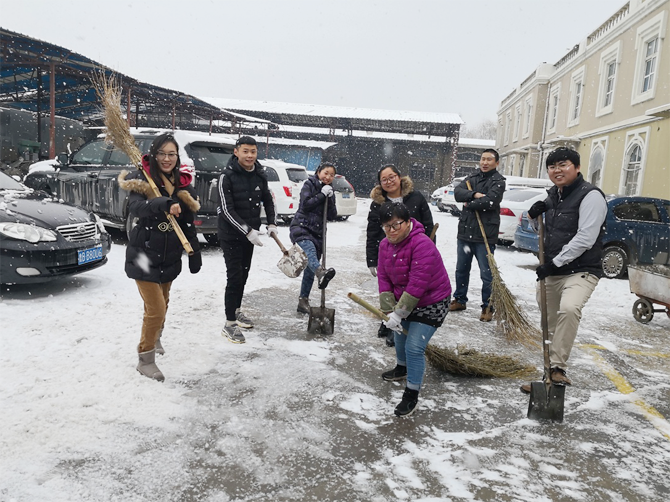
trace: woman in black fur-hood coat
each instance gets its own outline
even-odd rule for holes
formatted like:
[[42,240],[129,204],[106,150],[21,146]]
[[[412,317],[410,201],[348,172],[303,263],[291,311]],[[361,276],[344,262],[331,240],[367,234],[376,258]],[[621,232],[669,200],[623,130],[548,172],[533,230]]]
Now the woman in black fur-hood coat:
[[[155,364],[155,353],[164,354],[160,338],[164,326],[172,281],[181,273],[183,246],[167,217],[166,213],[172,214],[194,250],[194,254],[188,258],[191,273],[198,273],[202,263],[194,218],[200,206],[191,183],[192,175],[180,171],[179,147],[173,136],[168,133],[159,136],[152,143],[149,154],[142,157],[142,170],[130,173],[126,170],[120,173],[118,181],[121,188],[130,192],[128,203],[129,216],[138,218],[137,224],[130,233],[126,252],[125,271],[128,277],[135,280],[144,304],[144,316],[140,343],[138,347],[139,359],[137,370],[147,377],[163,381],[163,375]],[[161,195],[156,196],[144,173],[151,176]]]

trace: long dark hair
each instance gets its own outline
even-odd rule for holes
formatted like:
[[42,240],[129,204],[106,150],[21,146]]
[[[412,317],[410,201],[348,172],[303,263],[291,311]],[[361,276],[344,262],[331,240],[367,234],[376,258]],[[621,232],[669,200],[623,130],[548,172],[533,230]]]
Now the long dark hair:
[[173,143],[177,150],[177,158],[175,166],[173,170],[170,174],[174,181],[175,190],[181,188],[180,172],[179,169],[181,165],[179,154],[179,144],[171,133],[163,133],[155,138],[150,147],[149,154],[150,175],[159,187],[163,184],[160,176],[162,172],[160,168],[156,157],[160,149],[167,143]]

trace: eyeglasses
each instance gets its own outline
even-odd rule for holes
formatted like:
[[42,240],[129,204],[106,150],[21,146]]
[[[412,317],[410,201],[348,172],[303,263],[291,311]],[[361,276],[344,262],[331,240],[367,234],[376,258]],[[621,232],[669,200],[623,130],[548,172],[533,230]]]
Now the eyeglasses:
[[381,228],[386,232],[390,232],[392,228],[392,230],[396,231],[400,229],[402,225],[406,221],[402,220],[404,221],[397,221],[391,224],[389,224],[381,225]]
[[394,182],[398,177],[397,175],[392,175],[388,177],[380,180],[381,184],[389,184]]
[[553,165],[547,167],[549,168],[546,168],[550,171],[554,171],[559,169],[561,170],[568,169],[572,164],[573,166],[572,162],[565,160],[567,161],[561,161]]
[[158,151],[156,157],[159,159],[163,159],[167,158],[171,160],[175,160],[178,156],[178,154],[176,153],[168,153],[160,151]]

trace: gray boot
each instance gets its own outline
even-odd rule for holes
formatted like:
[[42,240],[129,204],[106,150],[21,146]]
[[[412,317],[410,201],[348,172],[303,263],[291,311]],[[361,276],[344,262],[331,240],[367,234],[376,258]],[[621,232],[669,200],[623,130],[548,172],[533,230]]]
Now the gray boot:
[[332,268],[325,269],[320,265],[315,272],[315,276],[317,277],[318,281],[318,285],[319,289],[325,289],[330,281],[335,275],[336,271]]
[[309,299],[300,297],[299,300],[297,308],[297,312],[302,313],[309,314],[310,305],[309,303]]
[[143,375],[161,382],[164,381],[164,376],[155,363],[155,357],[156,351],[154,348],[153,350],[139,353],[139,362],[137,367],[137,371]]
[[155,343],[155,348],[156,354],[162,355],[166,354],[161,342],[162,331],[162,329]]

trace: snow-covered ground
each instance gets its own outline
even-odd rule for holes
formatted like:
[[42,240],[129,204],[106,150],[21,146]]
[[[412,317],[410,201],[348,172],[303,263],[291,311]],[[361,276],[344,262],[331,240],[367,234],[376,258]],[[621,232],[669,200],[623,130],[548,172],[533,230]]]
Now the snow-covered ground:
[[[186,270],[174,283],[163,343],[168,353],[157,361],[167,380],[163,383],[153,382],[134,371],[143,307],[135,285],[123,272],[124,242],[118,235],[106,266],[77,277],[40,286],[3,288],[0,297],[0,501],[260,501],[293,500],[346,501],[445,501],[670,500],[670,379],[668,339],[670,319],[660,313],[647,325],[636,323],[630,311],[635,298],[625,281],[602,280],[585,310],[569,373],[575,385],[567,390],[565,423],[538,423],[525,418],[529,399],[517,390],[521,380],[460,378],[428,367],[418,409],[411,418],[397,419],[392,412],[402,393],[403,384],[382,382],[379,374],[395,365],[395,352],[376,337],[378,321],[345,297],[349,290],[376,302],[376,285],[364,261],[364,233],[369,199],[360,199],[358,215],[329,226],[328,258],[338,272],[327,292],[326,305],[336,310],[335,334],[327,338],[306,334],[307,316],[295,313],[300,279],[288,279],[275,267],[281,252],[271,240],[256,250],[243,307],[258,325],[245,333],[248,343],[236,346],[221,336],[225,267],[219,248],[204,247],[202,272],[193,276]],[[507,343],[492,323],[478,322],[480,282],[474,265],[468,310],[451,314],[432,340],[438,346],[466,345],[542,366],[542,355]],[[503,248],[496,250],[496,262],[507,285],[538,326],[533,255]],[[436,211],[439,248],[452,279],[455,270],[456,218]],[[280,237],[288,245],[288,227],[280,227]],[[311,301],[316,306],[319,296],[315,287]]]

